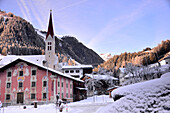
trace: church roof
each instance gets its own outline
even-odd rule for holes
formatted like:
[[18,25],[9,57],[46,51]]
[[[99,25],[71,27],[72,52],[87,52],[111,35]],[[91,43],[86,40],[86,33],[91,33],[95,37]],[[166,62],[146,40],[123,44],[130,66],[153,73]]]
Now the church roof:
[[50,15],[49,22],[48,31],[46,36],[46,40],[49,35],[50,34],[53,39],[54,34],[53,29],[52,16],[52,10],[50,10]]

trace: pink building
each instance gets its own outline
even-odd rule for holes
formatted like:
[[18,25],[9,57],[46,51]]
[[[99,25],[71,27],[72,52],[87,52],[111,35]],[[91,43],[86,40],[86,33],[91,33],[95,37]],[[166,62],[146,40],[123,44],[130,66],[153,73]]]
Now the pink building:
[[[28,104],[34,101],[42,102],[43,103],[47,101],[52,102],[56,101],[56,95],[58,94],[61,100],[62,98],[66,99],[70,101],[73,101],[73,82],[83,83],[81,82],[83,81],[79,80],[75,79],[75,78],[57,71],[34,63],[23,59],[22,58],[18,58],[12,62],[8,64],[7,64],[0,68],[0,88],[1,86],[0,93],[0,98],[1,102],[6,103],[12,104],[23,103]],[[47,73],[48,71],[48,75],[47,77]]]

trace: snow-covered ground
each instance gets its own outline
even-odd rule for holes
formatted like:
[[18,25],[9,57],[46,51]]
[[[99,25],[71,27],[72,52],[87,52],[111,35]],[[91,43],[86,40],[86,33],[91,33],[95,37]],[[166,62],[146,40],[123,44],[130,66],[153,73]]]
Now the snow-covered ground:
[[[114,101],[113,100],[111,97],[110,99],[108,95],[102,95],[100,96],[90,97],[84,100],[78,102],[74,102],[67,104],[67,108],[65,104],[65,107],[62,113],[93,113],[97,111],[99,109],[103,107],[104,107]],[[9,106],[4,108],[4,113],[57,113],[57,112],[59,113],[59,110],[56,110],[56,105],[54,104],[50,104],[46,105],[38,105],[38,107],[37,108],[33,108],[33,105],[25,106],[28,108],[24,109],[23,110],[23,105],[21,106]],[[3,109],[2,110],[1,108],[0,113],[3,113]],[[94,101],[95,98],[95,103]]]
[[134,84],[122,87],[119,88],[113,91],[112,92],[112,96],[114,97],[117,95],[124,95],[124,97],[123,97],[109,105],[103,108],[99,109],[96,113],[141,113],[146,113],[150,112],[155,113],[170,113],[170,72],[165,74],[161,76],[161,78],[148,81]]
[[[67,107],[64,108],[63,113],[141,113],[146,113],[150,112],[155,113],[170,113],[170,72],[161,76],[161,78],[143,82],[138,83],[121,87],[117,89],[112,92],[112,96],[114,97],[117,95],[124,95],[123,97],[118,100],[114,102],[112,98],[111,98],[107,95],[98,96],[94,97],[90,97],[84,100],[67,104]],[[4,113],[49,113],[59,113],[59,110],[56,110],[56,108],[55,104],[49,104],[47,105],[38,105],[38,108],[33,108],[33,106],[27,106],[27,109],[23,109],[23,106],[13,106],[5,107],[4,109]],[[0,113],[3,113],[3,109],[1,109]],[[95,98],[95,103],[94,101]]]

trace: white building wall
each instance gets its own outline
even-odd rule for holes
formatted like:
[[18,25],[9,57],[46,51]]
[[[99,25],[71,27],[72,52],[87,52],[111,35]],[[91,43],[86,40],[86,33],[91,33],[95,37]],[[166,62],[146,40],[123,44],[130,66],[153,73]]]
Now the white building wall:
[[160,64],[163,65],[169,64],[170,66],[170,59],[165,59],[161,61]]
[[[48,63],[48,67],[52,68],[53,69],[54,69],[55,57],[55,38],[53,37],[50,36],[52,35],[49,35],[46,40],[45,43],[46,43],[45,54],[45,58],[47,62],[46,66]],[[48,43],[51,42],[51,50],[48,50],[48,45],[49,47]]]
[[80,79],[83,75],[83,69],[66,69],[65,68],[64,73],[72,76],[79,76]]

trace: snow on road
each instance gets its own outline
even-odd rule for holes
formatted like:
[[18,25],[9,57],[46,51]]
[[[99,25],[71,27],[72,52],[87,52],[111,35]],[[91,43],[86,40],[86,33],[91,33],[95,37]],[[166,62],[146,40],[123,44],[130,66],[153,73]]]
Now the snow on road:
[[[113,99],[109,98],[109,96],[107,95],[104,95],[100,96],[90,97],[84,100],[76,102],[74,102],[67,104],[68,108],[67,110],[66,105],[65,106],[65,107],[62,113],[93,113],[97,111],[99,109],[106,106],[107,105],[108,105],[113,102]],[[4,108],[4,113],[59,113],[59,110],[56,111],[56,107],[55,104],[49,104],[47,105],[38,105],[38,108],[32,108],[34,107],[30,105],[25,109],[23,109],[23,106],[9,106]],[[1,108],[0,113],[3,113],[3,109],[2,110]],[[95,99],[95,103],[94,101]]]
[[[69,113],[93,113],[97,111],[98,109],[106,106],[113,102],[113,100],[111,97],[110,99],[108,95],[103,95],[101,96],[97,96],[88,98],[79,102],[72,103],[69,105],[70,109]],[[95,103],[94,101],[95,99]]]
[[124,95],[124,97],[123,97],[109,105],[101,109],[102,108],[98,109],[99,110],[95,113],[170,113],[170,72],[165,74],[160,77],[162,78],[147,81],[145,82],[138,83],[121,87],[113,91],[112,92],[112,96],[114,97],[117,95]]

